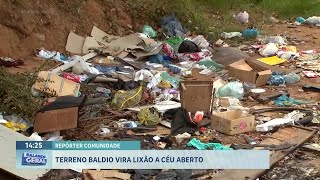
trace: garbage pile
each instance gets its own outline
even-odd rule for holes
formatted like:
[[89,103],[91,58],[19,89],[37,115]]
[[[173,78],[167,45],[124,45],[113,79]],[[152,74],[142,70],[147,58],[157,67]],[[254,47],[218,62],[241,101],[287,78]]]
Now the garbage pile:
[[[220,35],[226,39],[235,37],[254,38],[256,43],[246,47],[242,46],[238,49],[229,47],[221,39],[216,42],[210,42],[202,35],[190,35],[174,15],[162,18],[162,35],[148,25],[144,26],[141,31],[122,37],[107,34],[96,26],[92,28],[90,36],[82,37],[71,31],[68,36],[65,48],[70,56],[64,53],[42,49],[36,55],[46,61],[59,61],[61,65],[46,71],[40,71],[31,90],[35,96],[43,97],[47,100],[31,120],[26,120],[16,115],[11,115],[2,112],[0,123],[7,128],[27,135],[26,139],[39,141],[76,140],[90,139],[95,140],[118,140],[131,138],[141,140],[142,149],[195,149],[226,150],[270,148],[275,154],[284,149],[292,151],[291,147],[301,147],[304,141],[313,135],[311,128],[307,131],[300,126],[319,125],[318,102],[292,97],[286,88],[301,81],[302,73],[294,72],[291,67],[304,69],[301,71],[307,78],[317,78],[320,73],[318,50],[299,51],[280,35],[263,37],[256,28],[246,29],[242,32],[225,32]],[[183,177],[191,178],[192,172],[160,171],[143,171],[135,170],[127,173],[118,172],[123,178],[146,179],[153,177],[160,178],[166,173],[174,178]],[[243,12],[234,17],[241,23],[248,23],[249,13]],[[301,91],[319,92],[320,87],[306,84]],[[280,134],[285,137],[275,144],[269,139]],[[254,52],[259,58],[251,58],[240,50]],[[7,58],[0,58],[2,64],[7,67],[8,62],[15,62]],[[287,71],[278,71],[274,67],[282,66],[291,68]],[[295,139],[287,136],[286,132],[295,133]],[[304,136],[299,136],[299,131],[306,131]],[[83,173],[95,174],[92,169]],[[23,65],[19,61],[15,63]]]

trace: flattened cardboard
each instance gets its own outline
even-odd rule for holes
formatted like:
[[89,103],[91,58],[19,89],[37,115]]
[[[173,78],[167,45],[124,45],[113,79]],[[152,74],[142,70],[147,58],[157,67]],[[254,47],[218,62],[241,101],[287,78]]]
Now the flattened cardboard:
[[160,45],[160,46],[149,52],[147,52],[143,50],[138,50],[137,52],[133,53],[133,54],[135,58],[135,60],[140,60],[144,58],[145,57],[157,54],[162,50],[162,45]]
[[235,77],[240,80],[246,82],[256,84],[256,86],[261,86],[266,84],[272,73],[272,71],[266,67],[259,64],[252,60],[246,60],[242,59],[229,65],[228,68],[228,75],[231,77]]
[[63,130],[75,128],[77,127],[78,115],[79,108],[77,107],[71,107],[69,108],[59,109],[36,113],[34,124],[34,132],[42,133],[46,132],[50,132]]
[[98,48],[103,47],[94,39],[96,38],[90,37],[86,37],[83,45],[82,50],[83,54],[87,54],[91,51],[88,51],[93,48]]
[[242,60],[240,60],[229,65],[231,67],[236,68],[240,70],[248,71],[252,71],[253,70],[252,67],[249,66],[243,58]]
[[55,74],[53,74],[47,71],[40,71],[38,75],[38,79],[42,81],[37,80],[33,87],[35,87],[33,88],[42,92],[50,94],[54,96],[66,96],[70,95],[75,96],[77,97],[79,92],[80,86],[80,84],[67,79],[65,79]]
[[105,45],[107,45],[112,41],[116,40],[117,39],[121,37],[118,36],[110,35],[99,29],[98,27],[94,26],[93,27],[91,32],[91,36],[96,39],[99,43],[101,43]]
[[85,41],[85,38],[76,34],[75,33],[71,31],[68,36],[67,41],[66,48],[65,46],[66,50],[66,51],[76,54],[83,54],[83,45]]
[[243,111],[236,110],[232,110],[230,111],[215,113],[211,114],[211,128],[228,135],[232,135],[247,132],[253,131],[254,129],[254,124],[255,120],[253,115],[245,115],[241,112]]
[[107,46],[106,49],[117,54],[127,49],[134,49],[136,48],[138,44],[142,42],[141,38],[140,38],[138,33],[133,33],[135,34],[132,34],[122,37],[110,42]]

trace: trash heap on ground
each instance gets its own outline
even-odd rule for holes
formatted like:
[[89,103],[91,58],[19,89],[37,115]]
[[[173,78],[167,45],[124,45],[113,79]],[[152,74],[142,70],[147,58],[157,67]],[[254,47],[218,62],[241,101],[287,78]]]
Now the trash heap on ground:
[[[253,38],[256,44],[242,45],[238,48],[230,47],[221,39],[213,43],[207,41],[204,36],[190,34],[174,16],[163,17],[161,30],[156,31],[146,24],[140,33],[135,33],[122,37],[107,34],[94,25],[90,36],[82,37],[71,31],[68,36],[66,44],[66,54],[41,48],[36,55],[46,61],[57,60],[62,64],[47,71],[39,71],[37,79],[31,90],[34,96],[44,97],[46,101],[36,114],[34,120],[27,120],[15,115],[3,113],[0,117],[1,129],[6,128],[23,133],[25,140],[47,141],[66,140],[113,140],[130,139],[141,140],[142,149],[193,149],[204,150],[271,149],[271,166],[302,145],[315,134],[319,124],[319,102],[301,99],[291,96],[287,88],[298,83],[302,77],[318,78],[320,57],[317,50],[309,50],[299,51],[282,36],[262,36],[256,28],[246,29],[242,32],[223,32],[220,37],[227,39],[235,37]],[[134,170],[121,173],[117,171],[112,173],[119,175],[120,179],[148,179],[154,176],[159,180],[164,172],[148,170]],[[189,178],[200,176],[199,174],[189,171],[177,173],[169,170],[167,176],[178,179],[182,176]],[[305,83],[300,92],[320,93],[320,87]],[[241,23],[248,23],[249,14],[244,12],[234,17]],[[256,170],[247,177],[256,178],[266,171]],[[85,176],[95,176],[98,171],[83,170]],[[12,58],[0,58],[1,65],[6,66]],[[228,177],[227,172],[217,173],[217,177]],[[25,179],[30,175],[17,174]],[[305,126],[317,126],[315,129]],[[9,168],[4,170],[11,172]]]

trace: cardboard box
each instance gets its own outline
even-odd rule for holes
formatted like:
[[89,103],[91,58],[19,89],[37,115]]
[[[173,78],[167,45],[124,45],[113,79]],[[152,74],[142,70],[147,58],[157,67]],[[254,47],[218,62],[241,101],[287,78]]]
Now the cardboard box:
[[78,123],[78,119],[79,109],[84,105],[82,104],[86,101],[84,97],[82,97],[62,96],[64,97],[58,97],[55,101],[51,103],[46,105],[36,113],[34,122],[33,126],[34,128],[34,132],[42,133],[46,132],[50,132],[76,128]]
[[60,109],[43,112],[38,112],[35,117],[34,130],[34,132],[42,133],[45,132],[50,132],[63,130],[75,128],[77,127],[78,115],[79,108],[77,107],[72,107],[70,108]]
[[185,109],[189,112],[194,113],[198,111],[202,111],[209,116],[211,111],[211,107],[213,99],[213,82],[211,81],[181,81],[180,86],[180,97],[181,107]]
[[79,92],[80,86],[80,84],[64,78],[57,75],[49,72],[47,71],[40,71],[38,75],[38,77],[33,87],[37,90],[51,95],[54,96],[66,96],[70,95],[75,96],[77,97]]
[[248,115],[241,112],[243,111],[236,110],[232,110],[230,111],[221,112],[217,113],[213,113],[211,117],[211,128],[228,135],[232,135],[247,132],[254,130],[254,125],[255,119],[253,115]]
[[235,77],[240,80],[245,82],[250,83],[256,84],[256,86],[262,86],[266,84],[270,77],[272,73],[272,71],[265,66],[254,60],[246,60],[242,59],[229,65],[228,68],[228,73],[229,77]]

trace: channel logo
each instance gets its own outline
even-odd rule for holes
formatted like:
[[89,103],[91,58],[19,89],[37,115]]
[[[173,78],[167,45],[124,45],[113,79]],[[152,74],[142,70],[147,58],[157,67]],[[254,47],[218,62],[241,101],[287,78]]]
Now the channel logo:
[[22,165],[31,166],[42,166],[46,165],[47,161],[47,157],[45,155],[32,153],[26,152],[25,151],[22,155]]

